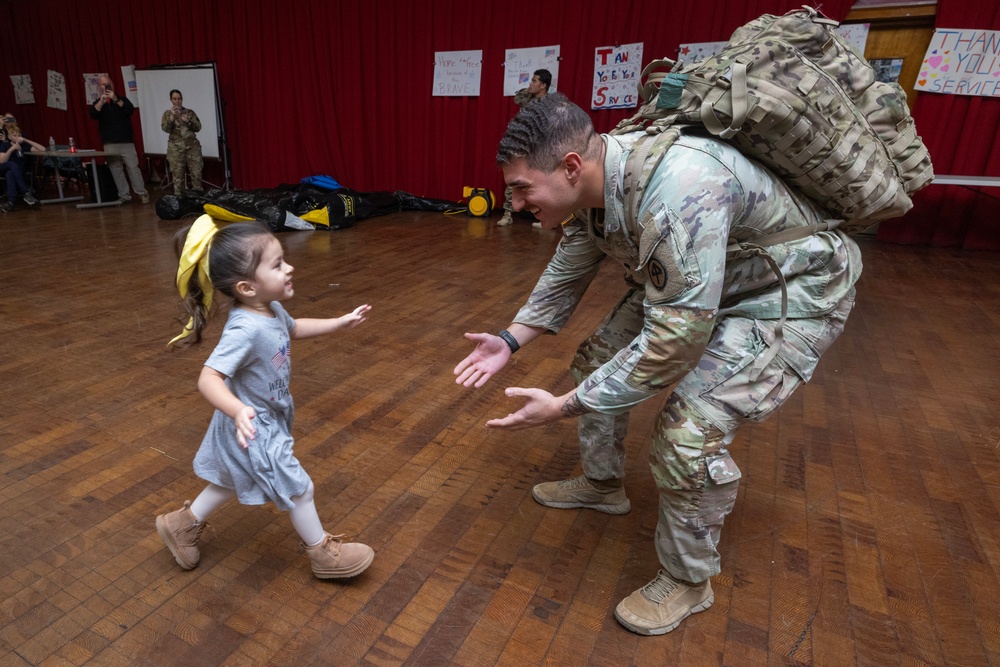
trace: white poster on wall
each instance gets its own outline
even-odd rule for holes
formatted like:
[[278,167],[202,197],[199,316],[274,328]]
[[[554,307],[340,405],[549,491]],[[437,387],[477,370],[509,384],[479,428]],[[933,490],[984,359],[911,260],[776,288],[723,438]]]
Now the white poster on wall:
[[482,50],[465,50],[436,52],[432,96],[479,96],[482,68]]
[[30,104],[34,103],[34,99],[33,88],[30,75],[11,75],[10,78],[12,83],[16,104]]
[[125,90],[124,95],[137,109],[139,105],[139,99],[137,91],[137,86],[134,65],[121,66],[122,77],[125,85]]
[[47,70],[48,87],[47,104],[48,107],[63,110],[67,110],[67,104],[65,80],[61,73],[51,70]]
[[678,60],[686,64],[698,62],[714,55],[720,51],[729,42],[721,41],[713,42],[689,43],[679,45],[678,54]]
[[866,23],[850,24],[838,26],[835,31],[857,50],[859,54],[864,55],[870,24]]
[[547,92],[555,92],[557,88],[559,57],[559,45],[518,49],[507,49],[505,55],[504,96],[512,96],[519,90],[527,87],[534,72],[539,69],[546,69],[552,74],[552,81]]
[[101,95],[100,85],[98,81],[100,77],[108,75],[103,73],[84,73],[83,76],[85,91],[85,97],[88,105],[92,105],[98,100]]
[[595,51],[594,72],[591,106],[593,110],[602,109],[631,108],[637,106],[639,98],[637,84],[642,68],[643,42],[613,46],[596,47]]
[[990,97],[1000,97],[1000,31],[969,29],[951,29],[937,28],[934,32],[921,66],[914,89],[938,93]]

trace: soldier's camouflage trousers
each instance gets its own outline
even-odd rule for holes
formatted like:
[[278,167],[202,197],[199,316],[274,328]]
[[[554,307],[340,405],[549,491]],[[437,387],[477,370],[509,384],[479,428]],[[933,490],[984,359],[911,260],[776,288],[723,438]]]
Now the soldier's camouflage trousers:
[[[660,494],[656,546],[660,563],[675,578],[698,583],[720,572],[719,539],[724,520],[734,507],[741,473],[727,450],[742,423],[763,421],[811,376],[821,356],[842,331],[855,299],[853,289],[834,311],[822,317],[786,320],[779,352],[767,366],[755,370],[752,363],[773,345],[776,320],[760,320],[731,316],[721,316],[698,366],[684,377],[672,392],[654,426],[649,449],[650,466]],[[612,357],[642,329],[644,289],[631,289],[591,337],[579,346],[571,370],[577,384]],[[624,444],[629,415],[614,416],[589,413],[579,419],[578,427],[583,473],[596,480],[624,479],[626,454]]]
[[200,144],[188,146],[181,144],[168,144],[166,159],[173,179],[174,191],[177,196],[182,195],[182,190],[185,186],[185,171],[189,171],[191,179],[191,187],[195,189],[201,189],[202,185],[203,156]]

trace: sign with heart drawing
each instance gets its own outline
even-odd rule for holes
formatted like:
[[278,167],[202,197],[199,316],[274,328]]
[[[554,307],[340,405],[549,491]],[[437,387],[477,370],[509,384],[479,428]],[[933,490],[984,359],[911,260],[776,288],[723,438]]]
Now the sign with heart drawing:
[[916,90],[939,93],[991,97],[1000,97],[1000,31],[939,28],[935,30],[914,86]]

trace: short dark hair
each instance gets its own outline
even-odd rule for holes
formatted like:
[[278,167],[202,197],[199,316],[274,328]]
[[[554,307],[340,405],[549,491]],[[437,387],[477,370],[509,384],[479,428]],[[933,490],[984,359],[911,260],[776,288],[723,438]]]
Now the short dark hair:
[[510,122],[500,142],[496,159],[498,165],[511,164],[515,159],[524,158],[529,167],[547,172],[554,170],[568,152],[575,152],[586,158],[592,158],[600,151],[599,143],[592,140],[597,136],[593,124],[588,114],[561,93],[553,93],[537,99],[522,109]]
[[546,69],[538,69],[532,74],[538,76],[540,82],[545,85],[547,92],[551,85],[552,75],[550,71]]
[[169,97],[172,97],[173,94],[176,93],[179,95],[181,95],[183,98],[182,92],[176,89],[172,89],[169,93]]

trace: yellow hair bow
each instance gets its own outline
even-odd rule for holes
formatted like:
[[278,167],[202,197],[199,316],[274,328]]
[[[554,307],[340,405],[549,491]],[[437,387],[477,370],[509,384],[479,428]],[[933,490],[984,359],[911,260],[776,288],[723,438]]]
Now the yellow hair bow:
[[[192,225],[187,235],[182,251],[176,277],[176,285],[182,299],[188,295],[190,279],[193,271],[197,271],[198,281],[203,294],[202,302],[207,311],[212,305],[213,288],[209,272],[209,249],[213,238],[219,229],[209,215],[201,215]],[[194,322],[191,318],[182,333],[171,340],[168,345],[171,345],[193,333]]]

